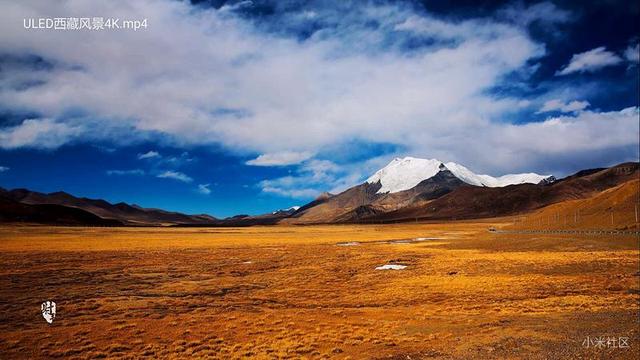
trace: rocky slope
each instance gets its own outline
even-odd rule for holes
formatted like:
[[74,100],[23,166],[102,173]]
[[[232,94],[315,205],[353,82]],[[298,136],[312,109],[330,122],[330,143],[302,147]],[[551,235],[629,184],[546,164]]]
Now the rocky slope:
[[638,177],[638,163],[625,163],[606,169],[585,170],[560,180],[542,176],[539,183],[521,183],[500,187],[476,186],[464,182],[444,165],[434,176],[422,181],[410,189],[396,192],[383,193],[379,191],[383,186],[380,182],[374,183],[367,182],[347,190],[317,205],[304,207],[291,218],[282,221],[289,223],[366,223],[408,221],[417,219],[428,220],[443,220],[481,218],[519,214],[566,200],[585,198]]

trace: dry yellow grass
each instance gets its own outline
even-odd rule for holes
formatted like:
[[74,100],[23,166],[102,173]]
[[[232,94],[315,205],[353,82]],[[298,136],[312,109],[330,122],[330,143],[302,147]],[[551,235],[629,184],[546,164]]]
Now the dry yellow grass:
[[597,229],[635,231],[640,230],[640,180],[632,180],[606,190],[592,197],[577,200],[565,201],[545,207],[533,212],[516,218],[514,224],[506,228],[513,229],[551,229],[588,230]]
[[[369,226],[331,226],[227,228],[212,229],[1,227],[0,237],[0,359],[9,358],[256,358],[260,359],[297,358],[497,359],[638,358],[640,346],[638,331],[638,241],[636,237],[613,237],[493,234],[486,231],[489,226],[506,226],[509,219],[497,221]],[[627,337],[631,348],[587,348],[581,345],[586,336]],[[50,298],[58,303],[58,316],[51,326],[40,315],[40,303]],[[377,271],[374,267],[391,263],[408,265],[404,270]],[[420,237],[437,238],[411,243],[385,243],[380,240],[410,239]],[[339,246],[335,243],[356,241],[358,246]]]

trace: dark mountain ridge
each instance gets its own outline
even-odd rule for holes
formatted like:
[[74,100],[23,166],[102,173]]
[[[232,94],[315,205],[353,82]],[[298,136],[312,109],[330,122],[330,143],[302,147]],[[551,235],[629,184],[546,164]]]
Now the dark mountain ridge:
[[551,183],[510,185],[505,187],[481,187],[465,184],[440,197],[415,201],[407,206],[387,212],[374,214],[363,217],[347,217],[345,222],[388,222],[405,221],[418,219],[425,220],[443,220],[485,218],[520,214],[562,201],[586,198],[600,192],[638,178],[640,174],[638,170],[638,163],[624,163],[610,168],[582,171],[563,179]]
[[140,207],[136,205],[130,205],[123,202],[113,204],[101,199],[80,198],[61,191],[49,193],[43,193],[32,191],[25,189],[15,189],[9,191],[2,189],[2,194],[5,198],[10,199],[20,204],[27,205],[54,205],[62,207],[82,210],[103,219],[115,220],[122,225],[154,226],[163,225],[194,224],[210,224],[214,223],[218,220],[208,215],[189,215],[157,209],[148,209]]
[[379,193],[381,182],[360,184],[335,195],[326,193],[302,207],[280,210],[257,216],[239,215],[219,220],[209,215],[189,215],[157,209],[150,209],[122,202],[113,204],[101,199],[79,198],[62,191],[47,194],[23,189],[7,190],[0,188],[0,222],[16,222],[61,225],[118,226],[242,226],[288,224],[374,223],[425,220],[446,220],[484,218],[521,214],[552,204],[568,200],[585,198],[639,177],[639,164],[635,161],[606,168],[583,170],[562,179],[548,178],[538,184],[527,183],[500,187],[489,187],[470,185],[462,181],[444,166],[439,172],[410,189],[393,193]]
[[109,219],[104,219],[96,215],[84,210],[76,208],[53,204],[24,204],[14,200],[6,196],[4,189],[0,189],[0,222],[25,223],[32,223],[54,225],[65,225],[74,226],[78,225],[91,226],[121,226],[125,224],[117,220]]

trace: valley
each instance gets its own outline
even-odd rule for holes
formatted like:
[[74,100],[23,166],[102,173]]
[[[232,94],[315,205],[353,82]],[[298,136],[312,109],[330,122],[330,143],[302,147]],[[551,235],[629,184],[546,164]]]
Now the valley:
[[[143,226],[224,227],[287,224],[291,225],[346,224],[375,224],[426,221],[446,221],[466,219],[483,219],[508,216],[521,216],[547,207],[591,198],[601,193],[623,191],[627,206],[616,210],[622,212],[622,218],[614,216],[610,226],[618,228],[634,227],[638,220],[628,218],[638,200],[639,163],[635,162],[622,163],[608,168],[586,169],[561,179],[550,176],[531,173],[505,175],[498,177],[475,174],[460,164],[441,162],[435,159],[422,159],[407,157],[395,159],[363,182],[337,194],[323,193],[306,204],[259,215],[241,215],[219,218],[206,214],[186,214],[124,203],[113,204],[101,199],[80,198],[64,192],[44,193],[22,189],[7,190],[0,188],[0,223],[16,223],[81,226]],[[582,226],[588,222],[578,223],[576,218],[575,225]],[[625,191],[619,190],[626,183]]]
[[[504,234],[487,231],[491,226],[501,230],[514,225],[515,217],[476,221],[375,225],[284,226],[229,228],[102,228],[4,225],[0,229],[0,306],[0,352],[2,358],[111,358],[314,359],[417,359],[592,358],[627,359],[639,357],[640,335],[638,331],[639,270],[637,236],[597,236],[550,234]],[[55,322],[47,324],[40,313],[40,302],[53,299],[59,306]],[[595,346],[588,340],[601,337],[623,339],[630,347]]]
[[640,1],[497,0],[483,1],[166,0],[56,1],[0,1],[0,349],[0,360],[122,359],[319,360],[640,360]]
[[[81,198],[62,192],[45,194],[22,189],[0,191],[0,266],[0,357],[38,359],[65,358],[90,359],[100,358],[323,359],[627,359],[640,357],[639,308],[640,295],[639,222],[640,185],[638,163],[624,163],[608,168],[585,170],[561,179],[535,174],[518,174],[496,177],[475,174],[460,165],[432,160],[398,158],[365,181],[338,194],[324,194],[306,205],[253,216],[241,215],[220,219],[205,214],[191,215],[95,199]],[[53,300],[57,305],[56,319],[49,325],[40,313],[40,303]]]

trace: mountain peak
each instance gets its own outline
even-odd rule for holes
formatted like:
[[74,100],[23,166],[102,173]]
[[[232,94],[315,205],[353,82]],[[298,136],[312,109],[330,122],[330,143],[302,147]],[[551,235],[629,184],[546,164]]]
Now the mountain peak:
[[328,199],[334,196],[335,195],[329,192],[323,192],[317,196],[315,200],[316,201],[320,201]]
[[389,163],[366,180],[367,183],[380,183],[381,187],[377,193],[394,193],[411,189],[417,185],[422,181],[435,176],[438,172],[448,170],[458,178],[468,184],[477,186],[496,187],[501,187],[514,184],[530,183],[537,184],[542,180],[549,177],[549,175],[541,175],[533,173],[517,174],[511,174],[495,177],[488,175],[480,175],[475,173],[463,166],[452,162],[445,163],[435,159],[423,159],[411,157],[406,157],[402,158],[396,158]]
[[296,212],[296,211],[300,209],[300,206],[293,206],[285,209],[281,209],[274,211],[271,213],[272,215],[283,214],[292,214]]
[[440,161],[436,159],[425,159],[408,156],[406,156],[401,158],[397,157],[389,163],[389,165],[393,163],[400,163],[398,162],[404,163],[417,162],[421,162],[426,160],[438,162]]
[[443,163],[436,159],[422,159],[411,157],[406,157],[402,158],[396,158],[383,168],[378,171],[366,180],[367,183],[375,183],[380,182],[381,186],[377,193],[393,193],[413,188],[420,182],[433,176],[440,171],[440,167]]

